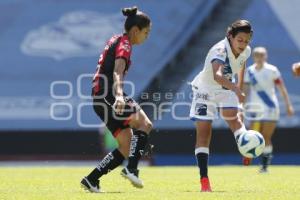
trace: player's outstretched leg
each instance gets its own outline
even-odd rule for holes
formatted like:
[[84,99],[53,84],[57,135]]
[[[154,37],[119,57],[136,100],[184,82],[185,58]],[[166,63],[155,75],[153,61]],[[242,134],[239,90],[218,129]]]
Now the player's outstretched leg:
[[238,115],[238,111],[237,107],[235,110],[234,108],[226,109],[222,108],[221,111],[222,116],[227,123],[229,127],[233,133],[236,141],[237,142],[241,134],[245,132],[246,130],[245,126],[241,119],[240,119]]
[[151,122],[146,115],[142,109],[138,113],[134,114],[131,116],[130,127],[137,129],[134,133],[131,140],[130,150],[128,160],[128,165],[121,171],[121,175],[125,178],[129,180],[133,185],[134,186],[138,188],[143,188],[143,183],[139,176],[138,163],[142,156],[144,152],[146,145],[148,142],[148,136],[152,128],[152,124]]
[[86,190],[93,193],[97,193],[101,192],[101,189],[99,183],[99,179],[104,175],[108,173],[120,165],[121,165],[125,158],[128,157],[129,150],[132,131],[130,128],[126,128],[120,132],[116,138],[118,142],[119,146],[119,148],[114,150],[106,155],[94,170],[87,176],[83,178],[81,182],[81,186]]
[[244,166],[248,166],[251,165],[252,161],[252,158],[244,157],[242,157],[242,162]]
[[81,186],[85,189],[91,192],[97,193],[101,192],[99,184],[99,180],[101,177],[117,167],[124,161],[124,157],[121,152],[117,149],[115,149],[115,150],[106,155],[104,158],[94,170],[87,176],[83,178],[81,182]]
[[[250,126],[250,130],[254,130],[260,132],[261,134],[261,129],[262,127],[260,122],[258,121],[254,121],[252,122],[251,122]],[[243,157],[242,161],[243,163],[243,165],[247,166],[251,164],[252,160],[251,158]]]
[[[246,131],[245,125],[244,124],[240,118],[239,119],[238,110],[236,109],[221,109],[222,115],[233,133],[236,141],[237,142],[240,135]],[[250,165],[252,161],[252,159],[251,158],[243,157],[242,161],[244,166]]]

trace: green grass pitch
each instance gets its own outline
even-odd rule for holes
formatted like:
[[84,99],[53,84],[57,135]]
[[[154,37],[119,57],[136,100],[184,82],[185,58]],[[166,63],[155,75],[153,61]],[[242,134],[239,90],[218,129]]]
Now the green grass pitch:
[[134,188],[130,183],[119,175],[121,168],[115,170],[101,179],[101,187],[106,192],[98,194],[93,194],[85,192],[80,188],[79,183],[82,177],[91,170],[93,166],[89,167],[0,167],[0,200],[87,200],[91,199],[120,200],[125,199],[130,200],[134,199],[141,200],[168,200],[219,199],[230,200],[234,199],[265,200],[274,200],[278,199],[291,200],[295,200],[300,199],[300,167],[294,166],[271,166],[269,174],[257,174],[258,169],[257,166],[248,167],[236,166],[213,166],[209,168],[209,173],[213,191],[212,193],[203,193],[199,192],[198,169],[195,167],[142,167],[140,176],[144,180],[145,188],[141,189]]

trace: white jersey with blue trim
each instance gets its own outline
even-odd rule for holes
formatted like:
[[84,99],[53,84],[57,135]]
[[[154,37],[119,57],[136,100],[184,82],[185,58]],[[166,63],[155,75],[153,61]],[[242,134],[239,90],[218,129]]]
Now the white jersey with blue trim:
[[244,82],[249,84],[250,86],[250,92],[248,100],[249,103],[257,104],[270,108],[274,108],[278,109],[279,105],[278,106],[278,101],[276,96],[275,87],[275,82],[276,80],[281,78],[281,75],[277,67],[268,63],[264,63],[264,66],[260,69],[256,69],[256,64],[254,64],[248,67],[245,73],[245,75]]
[[251,48],[248,46],[236,59],[232,52],[231,47],[227,38],[225,38],[213,46],[209,51],[205,60],[204,67],[202,71],[196,76],[192,82],[192,85],[198,87],[205,87],[215,89],[222,89],[223,87],[218,83],[214,80],[212,64],[213,60],[217,60],[224,64],[224,70],[223,75],[232,82],[244,64],[251,54]]

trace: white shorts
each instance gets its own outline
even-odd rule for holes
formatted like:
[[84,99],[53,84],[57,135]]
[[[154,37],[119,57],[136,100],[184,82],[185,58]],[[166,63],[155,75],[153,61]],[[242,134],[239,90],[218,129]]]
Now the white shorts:
[[238,99],[236,95],[233,91],[229,90],[219,89],[212,89],[203,87],[196,90],[193,90],[193,98],[191,107],[190,112],[190,119],[195,121],[198,120],[213,120],[217,118],[217,115],[220,108],[225,109],[238,109],[238,105],[239,103]]
[[249,104],[249,106],[248,107],[248,102],[247,105],[245,107],[245,119],[251,121],[277,121],[279,120],[280,112],[279,107],[274,108],[270,108],[263,104]]

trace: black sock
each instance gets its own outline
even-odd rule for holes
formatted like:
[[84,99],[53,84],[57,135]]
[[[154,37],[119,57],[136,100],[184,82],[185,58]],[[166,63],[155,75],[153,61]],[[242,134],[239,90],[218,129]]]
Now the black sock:
[[128,163],[127,168],[130,169],[137,169],[138,163],[144,151],[146,145],[148,141],[148,134],[142,131],[135,131],[132,137],[131,142],[130,151],[128,159]]
[[125,158],[124,157],[118,149],[115,149],[115,150],[106,155],[95,169],[87,176],[88,180],[93,181],[97,180],[102,176],[105,174],[106,174],[117,167],[123,162]]
[[272,153],[268,153],[266,154],[262,154],[261,163],[262,161],[262,167],[263,169],[267,169],[268,165],[270,165],[272,157]]
[[196,154],[196,157],[198,165],[200,172],[200,176],[201,178],[206,177],[208,177],[208,155],[209,154],[205,153],[199,152],[201,153]]

